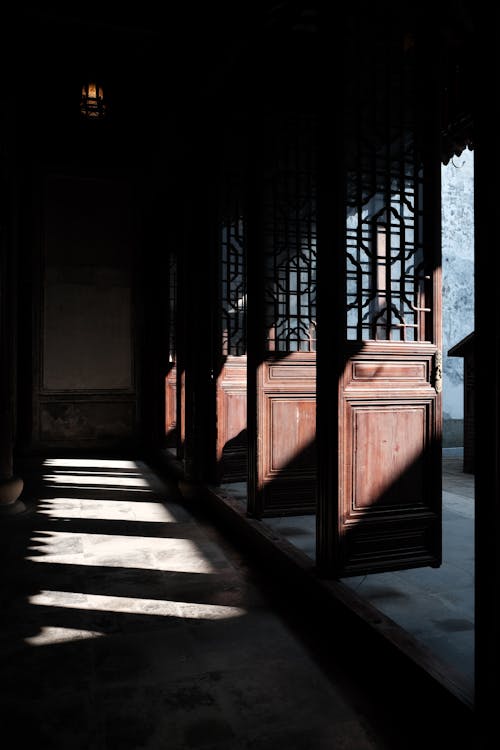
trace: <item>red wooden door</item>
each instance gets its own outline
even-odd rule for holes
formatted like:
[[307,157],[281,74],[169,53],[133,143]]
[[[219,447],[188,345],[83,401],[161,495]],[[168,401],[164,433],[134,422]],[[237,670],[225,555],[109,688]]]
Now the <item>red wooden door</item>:
[[221,369],[217,382],[217,457],[219,482],[241,482],[247,480],[247,410],[247,368],[246,355],[227,355]]
[[165,434],[167,447],[172,448],[176,448],[177,444],[176,434],[177,436],[177,372],[175,364],[173,362],[165,379]]
[[253,341],[252,361],[255,367],[255,437],[255,447],[249,485],[249,511],[258,517],[262,516],[313,513],[316,505],[316,372],[316,228],[315,203],[314,117],[305,115],[290,114],[278,117],[269,125],[273,133],[268,153],[263,156],[265,162],[260,195],[260,225],[258,253],[248,260],[253,265],[253,301],[259,317],[259,341]]
[[221,211],[218,244],[218,302],[219,360],[216,382],[216,442],[217,480],[222,483],[246,481],[248,468],[247,409],[247,351],[246,318],[247,289],[246,284],[246,234],[241,195],[241,187],[234,175],[226,174],[224,185],[225,189],[220,201]]
[[266,359],[258,369],[257,387],[258,397],[258,439],[257,448],[258,495],[263,516],[308,514],[314,512],[316,503],[316,447],[315,443],[316,427],[316,352],[289,352],[285,357]]
[[[320,356],[319,399],[331,423],[338,424],[336,437],[330,431],[329,450],[322,455],[318,528],[318,563],[324,568],[342,576],[428,565],[437,566],[441,560],[441,318],[439,152],[434,150],[437,137],[430,137],[435,111],[432,86],[425,79],[425,67],[417,64],[418,46],[400,30],[382,40],[359,34],[349,44],[349,75],[345,88],[343,197],[343,216],[337,225],[343,250],[337,257],[337,324],[334,335],[321,343],[337,365],[325,374],[326,356]],[[330,312],[331,290],[324,284],[320,290],[320,319],[335,324]],[[327,435],[330,427],[322,426],[319,430]]]

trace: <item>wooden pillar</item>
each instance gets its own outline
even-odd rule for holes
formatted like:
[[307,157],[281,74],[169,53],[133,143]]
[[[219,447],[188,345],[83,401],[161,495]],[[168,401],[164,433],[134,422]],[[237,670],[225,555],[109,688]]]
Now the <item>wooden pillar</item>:
[[[175,221],[178,217],[178,207],[173,199],[173,180],[165,180],[161,174],[151,173],[148,177],[149,191],[143,198],[143,224],[141,260],[142,283],[141,288],[141,360],[142,368],[141,411],[142,437],[145,447],[154,451],[165,446],[165,378],[169,369],[169,268],[170,254],[176,243]],[[173,172],[172,165],[166,165],[165,155],[159,150],[158,161],[167,175]]]
[[250,164],[247,191],[247,363],[247,421],[248,443],[248,502],[247,507],[249,515],[258,517],[261,513],[258,477],[258,443],[261,438],[258,433],[258,398],[257,377],[258,369],[264,357],[264,348],[263,343],[265,339],[264,310],[262,300],[263,234],[262,198],[263,186],[263,172],[262,155],[264,140],[262,123],[256,116],[253,121],[250,151]]
[[0,336],[0,513],[11,513],[25,509],[23,503],[18,499],[23,489],[23,480],[15,475],[13,454],[15,426],[16,325],[16,280],[14,243],[15,239],[15,215],[16,207],[13,172],[14,139],[7,104],[2,102],[0,112],[2,138],[0,153]]
[[[498,252],[497,219],[498,201],[494,183],[499,173],[498,132],[496,113],[497,105],[494,97],[485,97],[478,87],[475,116],[476,142],[474,151],[475,163],[475,315],[476,418],[475,553],[476,566],[475,583],[476,607],[475,616],[476,646],[476,708],[478,723],[487,739],[497,732],[497,718],[491,702],[498,690],[500,613],[500,348],[499,344],[500,310],[498,303],[498,286],[500,275],[500,257]],[[476,32],[476,39],[474,80],[488,80],[495,77],[498,52],[498,26],[493,15],[486,14]]]
[[[318,101],[318,237],[317,260],[318,266],[317,299],[317,363],[316,380],[318,457],[316,533],[316,560],[319,573],[325,576],[335,569],[337,550],[334,531],[337,523],[337,503],[339,476],[339,463],[337,458],[339,449],[339,410],[338,385],[345,365],[342,358],[344,331],[340,322],[344,320],[345,272],[344,235],[346,192],[344,153],[344,119],[346,72],[344,66],[345,36],[340,37],[336,45],[331,45],[331,29],[329,13],[324,19],[320,17],[319,30]],[[328,93],[334,72],[336,99],[335,110],[331,107]]]
[[215,288],[214,283],[215,268],[216,216],[213,203],[214,198],[212,153],[214,145],[208,132],[194,134],[191,142],[196,144],[185,167],[184,190],[186,210],[183,218],[185,225],[184,245],[181,253],[179,275],[179,309],[178,348],[179,354],[178,377],[184,381],[185,429],[183,452],[183,462],[184,474],[189,486],[184,490],[191,493],[200,483],[213,481],[215,476],[215,390],[213,353]]

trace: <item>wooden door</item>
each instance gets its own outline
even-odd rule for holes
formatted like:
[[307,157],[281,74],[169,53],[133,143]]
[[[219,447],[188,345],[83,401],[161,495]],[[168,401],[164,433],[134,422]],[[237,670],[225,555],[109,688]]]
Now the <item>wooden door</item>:
[[[328,448],[322,453],[318,523],[318,563],[323,569],[341,576],[441,564],[441,315],[439,159],[435,101],[415,38],[396,28],[393,35],[380,38],[360,31],[348,44],[349,73],[344,90],[344,128],[337,135],[343,145],[329,165],[342,175],[343,186],[336,185],[335,200],[345,207],[330,238],[340,250],[333,265],[325,256],[319,266],[339,280],[336,287],[337,303],[331,306],[331,288],[323,276],[319,293],[323,338],[320,344],[319,404],[326,423],[319,427]],[[320,221],[330,221],[325,203],[321,203]],[[328,254],[327,242],[319,251]]]
[[229,194],[224,195],[222,215],[219,228],[218,247],[219,256],[218,303],[219,342],[221,347],[216,383],[217,454],[217,476],[219,482],[246,482],[248,468],[247,407],[246,299],[247,295],[246,282],[245,224],[237,180],[226,178],[225,185]]
[[246,408],[247,400],[247,369],[246,355],[228,355],[223,363],[217,382],[217,450],[218,478],[221,483],[234,482],[247,482],[247,432],[246,428],[247,420]]
[[252,391],[254,440],[249,487],[249,511],[258,517],[265,516],[313,513],[316,505],[316,372],[316,240],[314,139],[315,125],[313,116],[292,114],[278,116],[268,126],[272,135],[262,156],[263,164],[259,194],[259,227],[249,264],[252,293],[248,304],[253,303],[252,370],[250,387]]

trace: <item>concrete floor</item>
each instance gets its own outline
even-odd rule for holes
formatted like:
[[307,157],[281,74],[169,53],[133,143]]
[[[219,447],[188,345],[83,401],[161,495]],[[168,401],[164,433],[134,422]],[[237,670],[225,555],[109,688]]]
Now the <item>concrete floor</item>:
[[2,733],[18,746],[59,750],[127,750],[131,748],[229,750],[275,750],[282,747],[292,750],[401,750],[401,741],[389,742],[379,723],[390,724],[390,706],[374,711],[369,697],[333,662],[326,670],[263,585],[262,578],[212,525],[197,516],[141,461],[49,459],[41,466],[24,467],[26,513],[0,520],[2,631],[0,640]]
[[[461,675],[465,686],[473,695],[474,683],[474,476],[463,472],[460,451],[448,450],[443,457],[443,564],[439,569],[425,568],[341,579],[351,587],[431,649],[444,663],[448,664]],[[315,516],[298,516],[265,519],[265,523],[311,557],[315,558]],[[241,485],[238,490],[241,498]]]

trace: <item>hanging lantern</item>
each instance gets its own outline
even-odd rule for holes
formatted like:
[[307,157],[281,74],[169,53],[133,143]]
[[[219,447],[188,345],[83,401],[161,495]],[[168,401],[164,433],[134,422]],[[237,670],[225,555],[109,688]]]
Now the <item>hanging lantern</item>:
[[82,90],[80,108],[82,115],[88,119],[101,119],[105,116],[106,106],[103,94],[103,88],[95,82],[90,82],[82,86]]

